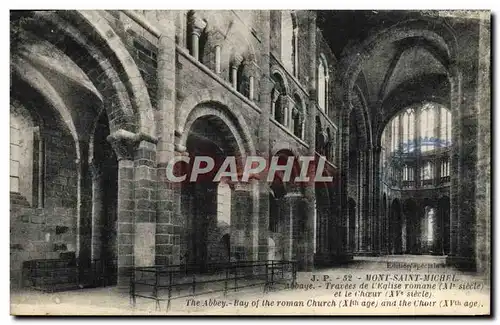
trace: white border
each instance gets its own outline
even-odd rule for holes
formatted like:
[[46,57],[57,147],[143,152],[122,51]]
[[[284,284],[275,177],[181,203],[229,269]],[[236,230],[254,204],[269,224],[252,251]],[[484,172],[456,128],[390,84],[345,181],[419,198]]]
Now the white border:
[[[9,237],[6,230],[10,228],[9,217],[9,183],[8,172],[9,166],[7,158],[9,150],[8,140],[9,134],[9,54],[8,50],[9,44],[9,9],[110,9],[114,8],[127,9],[184,9],[298,9],[372,9],[380,10],[391,9],[490,9],[494,14],[499,12],[500,1],[472,0],[466,1],[462,0],[448,1],[422,0],[411,2],[398,0],[394,1],[385,0],[369,1],[352,0],[346,1],[328,1],[314,0],[300,1],[296,0],[270,3],[270,0],[232,1],[165,1],[135,0],[105,1],[88,0],[78,3],[71,1],[40,1],[3,1],[0,13],[4,25],[0,30],[0,37],[4,50],[0,52],[2,65],[1,82],[3,108],[0,112],[0,132],[2,159],[0,159],[0,200],[3,214],[1,218],[3,233],[1,237],[4,243],[0,244],[2,273],[1,274],[0,314],[2,317],[1,324],[13,323],[15,319],[9,316]],[[370,322],[386,322],[388,319],[370,318],[354,320],[331,318],[321,319],[330,323],[358,322],[366,320]],[[84,319],[79,322],[96,324],[111,321],[110,319]],[[495,162],[499,161],[499,152],[498,141],[495,141]],[[262,323],[268,323],[279,319],[248,319]],[[167,318],[156,321],[172,323],[178,323],[178,319]],[[205,319],[202,321],[224,321],[235,322],[234,318],[228,319]],[[498,41],[495,33],[493,33],[495,47],[493,53],[498,53]],[[498,233],[499,220],[495,220],[495,228],[491,237]],[[496,240],[494,261],[497,262],[498,248],[498,239]],[[308,321],[312,319],[282,319],[279,321]],[[442,321],[438,319],[425,319],[426,323],[430,324]],[[499,117],[500,113],[496,112],[495,125],[500,125]],[[182,322],[195,322],[197,318],[191,319],[181,319]],[[498,19],[494,19],[492,28],[496,29]],[[494,263],[497,265],[495,277],[498,281],[498,263]],[[494,181],[497,181],[500,173],[496,171]],[[500,200],[491,199],[496,202],[495,211]],[[478,320],[468,318],[467,322],[474,322]],[[400,322],[401,319],[393,318],[389,320]],[[135,323],[146,319],[133,319]],[[33,322],[37,319],[30,319],[23,322]],[[499,86],[495,83],[496,87],[492,91],[492,95]],[[498,308],[498,299],[494,299],[496,306]],[[55,321],[52,317],[46,321]],[[492,219],[498,214],[494,213]],[[492,112],[496,110],[492,106]],[[492,171],[496,170],[492,165]]]

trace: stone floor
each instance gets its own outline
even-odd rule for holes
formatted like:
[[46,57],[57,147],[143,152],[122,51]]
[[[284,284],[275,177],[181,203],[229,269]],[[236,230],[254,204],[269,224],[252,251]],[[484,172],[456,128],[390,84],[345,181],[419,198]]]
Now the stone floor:
[[[488,314],[490,309],[489,283],[474,275],[456,271],[444,266],[445,257],[431,256],[399,256],[394,255],[381,257],[356,257],[351,264],[342,267],[317,270],[313,272],[300,272],[297,279],[298,287],[293,289],[284,289],[263,293],[263,287],[251,288],[229,293],[226,298],[219,294],[197,296],[192,299],[184,298],[173,300],[170,311],[166,311],[166,303],[162,303],[160,310],[155,310],[155,303],[151,300],[138,298],[135,308],[130,305],[128,294],[113,287],[107,288],[85,289],[74,291],[55,293],[45,293],[25,290],[11,291],[11,314],[22,315],[66,315],[70,314],[89,315],[173,315],[190,314],[195,315],[274,314],[323,314],[351,315],[364,314]],[[334,286],[349,283],[357,286],[366,281],[368,275],[384,276],[388,274],[429,274],[456,274],[461,283],[476,285],[479,290],[463,289],[430,290],[431,298],[407,298],[411,305],[406,307],[373,307],[375,303],[381,303],[385,297],[371,297],[352,289],[353,298],[359,305],[340,306],[345,298],[345,290],[339,290]],[[460,301],[462,305],[457,305],[440,308],[439,304],[443,299]],[[417,290],[401,290],[401,294],[406,295]],[[425,306],[416,309],[413,300]],[[464,304],[476,301],[478,305],[471,307]],[[263,306],[264,301],[275,305]],[[334,307],[331,303],[332,299],[337,303]],[[388,289],[381,293],[387,296]],[[362,292],[371,292],[374,290],[365,290]],[[258,303],[258,308],[251,305]],[[433,307],[431,301],[437,302]],[[304,306],[297,307],[301,302]]]

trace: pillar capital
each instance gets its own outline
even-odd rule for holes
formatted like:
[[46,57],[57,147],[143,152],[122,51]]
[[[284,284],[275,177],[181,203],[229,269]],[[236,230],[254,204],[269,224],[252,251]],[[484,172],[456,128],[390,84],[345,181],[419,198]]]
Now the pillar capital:
[[192,29],[192,33],[198,35],[196,36],[200,36],[203,30],[206,28],[207,24],[206,20],[205,20],[201,18],[196,14],[193,14],[190,18],[190,22]]
[[233,54],[231,60],[231,64],[232,68],[237,68],[243,61],[243,56],[239,54]]
[[111,144],[117,156],[117,160],[133,160],[135,151],[139,148],[140,144],[144,142],[150,143],[155,146],[158,140],[147,135],[143,133],[134,133],[123,129],[119,129],[111,134],[107,137],[107,141]]

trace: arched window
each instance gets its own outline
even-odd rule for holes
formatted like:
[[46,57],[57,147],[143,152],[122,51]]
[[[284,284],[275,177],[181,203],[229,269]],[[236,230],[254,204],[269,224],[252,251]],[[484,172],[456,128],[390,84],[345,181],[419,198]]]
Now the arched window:
[[421,168],[421,179],[422,185],[432,185],[432,181],[434,177],[434,166],[432,162],[428,161],[424,163],[424,164]]
[[403,152],[413,152],[415,147],[414,143],[415,135],[415,115],[413,109],[407,109],[403,116],[403,126],[402,124],[403,130]]
[[285,89],[283,80],[279,74],[275,73],[273,76],[273,80],[275,84],[272,92],[271,109],[271,116],[279,123],[285,125],[286,121],[286,115],[288,111],[287,106],[287,97]]
[[420,148],[422,152],[430,151],[434,149],[436,145],[435,140],[436,114],[435,108],[433,104],[427,103],[422,109],[420,119],[421,142],[421,146]]
[[298,58],[298,28],[294,13],[286,10],[281,11],[281,60],[285,68],[291,72],[295,76],[297,76]]
[[446,147],[451,145],[451,112],[447,109],[444,107],[440,107],[440,138],[442,146]]
[[328,78],[329,80],[328,72],[328,66],[323,56],[320,56],[318,67],[318,83],[317,87],[318,105],[321,110],[327,112],[328,110]]
[[441,169],[440,173],[442,178],[450,176],[450,164],[449,160],[445,160],[441,162]]
[[41,138],[39,126],[36,125],[28,111],[22,106],[15,105],[10,107],[10,192],[15,194],[17,199],[32,207],[41,207],[43,204],[43,179],[42,175],[43,169],[43,142]]

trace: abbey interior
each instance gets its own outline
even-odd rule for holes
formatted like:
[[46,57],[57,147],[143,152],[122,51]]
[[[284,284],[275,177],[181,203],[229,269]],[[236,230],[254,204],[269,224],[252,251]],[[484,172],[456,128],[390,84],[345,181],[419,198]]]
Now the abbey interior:
[[[201,11],[11,11],[10,87],[10,262],[12,286],[23,286],[23,269],[34,260],[76,259],[81,273],[100,260],[110,285],[127,284],[126,269],[135,266],[204,264],[231,261],[295,260],[302,271],[348,263],[354,256],[439,255],[452,267],[489,275],[491,211],[490,206],[490,23],[488,14],[455,12],[373,11]],[[325,158],[325,172],[333,181],[303,184],[287,182],[277,176],[273,181],[172,183],[166,177],[169,160],[178,155],[193,157],[206,154],[216,157],[260,156],[266,159],[311,156]]]

